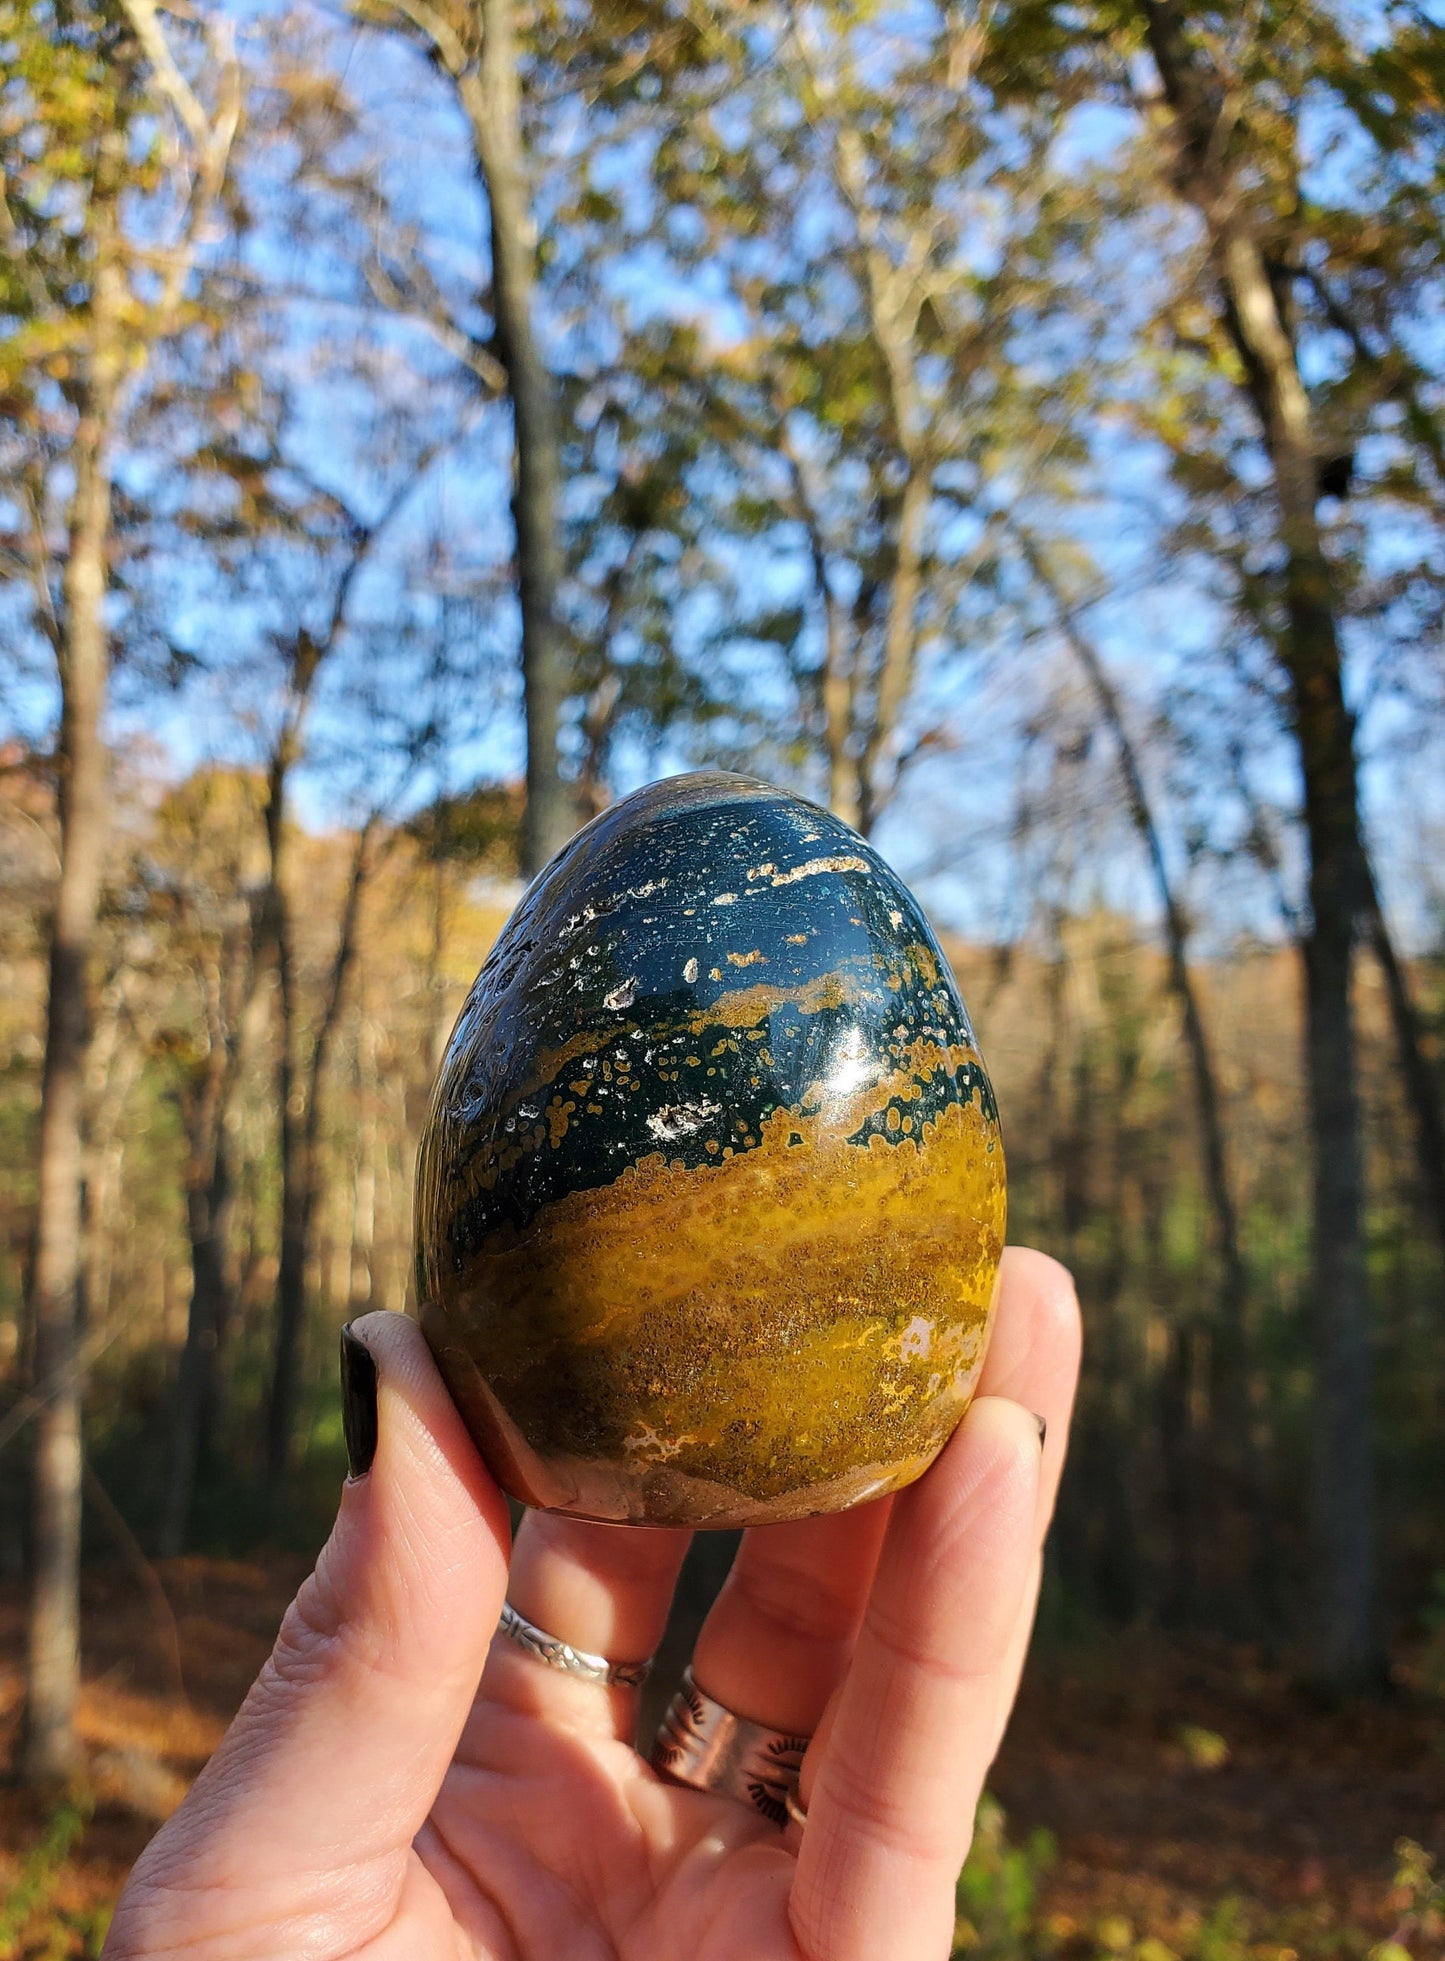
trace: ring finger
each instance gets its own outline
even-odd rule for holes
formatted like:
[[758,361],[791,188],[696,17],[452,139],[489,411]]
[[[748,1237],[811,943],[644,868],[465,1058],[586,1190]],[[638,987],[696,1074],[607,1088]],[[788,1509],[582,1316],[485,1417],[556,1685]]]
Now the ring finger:
[[[619,1665],[649,1662],[662,1636],[679,1568],[691,1536],[687,1531],[594,1524],[551,1513],[528,1512],[517,1534],[506,1595],[513,1609],[536,1628],[577,1650]],[[529,1714],[559,1716],[571,1726],[630,1739],[636,1720],[637,1688],[603,1685],[541,1662],[499,1631],[493,1640],[481,1684],[480,1699]]]

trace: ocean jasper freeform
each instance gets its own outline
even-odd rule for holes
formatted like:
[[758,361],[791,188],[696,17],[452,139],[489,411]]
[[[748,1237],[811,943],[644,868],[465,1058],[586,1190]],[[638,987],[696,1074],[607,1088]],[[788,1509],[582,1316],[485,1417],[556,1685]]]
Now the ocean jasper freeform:
[[422,1324],[484,1457],[507,1491],[527,1503],[603,1521],[711,1526],[753,1524],[839,1509],[905,1485],[925,1469],[967,1408],[982,1362],[1005,1224],[1005,1172],[993,1095],[952,973],[914,898],[865,840],[821,808],[742,776],[702,772],[657,783],[615,805],[575,837],[533,884],[497,941],[462,1010],[439,1073],[418,1167],[418,1285]]

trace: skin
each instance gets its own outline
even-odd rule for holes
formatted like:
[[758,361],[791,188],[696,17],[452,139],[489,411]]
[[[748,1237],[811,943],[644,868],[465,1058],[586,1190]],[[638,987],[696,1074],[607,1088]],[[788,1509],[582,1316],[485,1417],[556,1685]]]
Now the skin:
[[801,1779],[808,1824],[779,1832],[733,1801],[664,1784],[631,1747],[637,1693],[569,1679],[493,1636],[504,1592],[525,1616],[579,1647],[630,1660],[650,1653],[660,1637],[687,1536],[529,1515],[508,1564],[507,1507],[469,1442],[415,1325],[399,1315],[372,1314],[356,1325],[379,1365],[379,1448],[370,1474],[346,1484],[336,1526],[242,1710],[182,1807],[149,1846],[121,1897],[104,1954],[111,1961],[367,1958],[373,1961],[867,1961],[944,1961],[952,1941],[953,1891],[979,1794],[1013,1701],[1028,1641],[1077,1375],[1080,1321],[1069,1275],[1041,1254],[1010,1249],[981,1393],[932,1469],[904,1493],[845,1514],[751,1531],[695,1648],[699,1685],[737,1712],[778,1728],[815,1732]]

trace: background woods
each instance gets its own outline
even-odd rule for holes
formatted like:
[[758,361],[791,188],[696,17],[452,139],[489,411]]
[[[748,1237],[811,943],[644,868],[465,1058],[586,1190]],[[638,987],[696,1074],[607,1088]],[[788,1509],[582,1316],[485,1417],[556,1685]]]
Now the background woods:
[[[920,891],[945,936],[996,1077],[1009,1147],[1014,1235],[1057,1250],[1080,1278],[1090,1363],[1046,1591],[1044,1638],[1075,1657],[1106,1629],[1188,1698],[1237,1694],[1192,1659],[1226,1641],[1272,1689],[1406,1697],[1397,1768],[1411,1843],[1445,1832],[1438,1768],[1445,1675],[1445,1116],[1444,358],[1445,26],[1417,4],[871,6],[359,0],[350,8],[159,8],[147,0],[0,0],[0,975],[0,1521],[7,1735],[42,1790],[83,1765],[104,1797],[102,1631],[81,1619],[82,1582],[137,1601],[139,1644],[228,1698],[206,1587],[277,1587],[324,1528],[340,1458],[331,1369],[340,1321],[409,1298],[411,1163],[434,1067],[462,994],[527,875],[608,798],[665,769],[712,761],[792,784],[868,831]],[[1245,1955],[1250,1928],[1216,1926],[1199,1876],[1180,1919],[1133,1903],[1115,1942],[1070,1864],[1088,1833],[1029,1757],[1003,1773],[1013,1803],[1064,1832],[1064,1878],[988,1825],[961,1900],[961,1941],[979,1951]],[[1436,1952],[1428,1847],[1261,1949],[1270,1953]],[[1208,1700],[1166,1744],[1179,1777],[1211,1769]],[[79,1906],[44,1935],[82,1952],[100,1923]],[[54,1857],[12,1914],[20,1938],[68,1853]],[[206,1743],[185,1725],[151,1754],[186,1769]]]

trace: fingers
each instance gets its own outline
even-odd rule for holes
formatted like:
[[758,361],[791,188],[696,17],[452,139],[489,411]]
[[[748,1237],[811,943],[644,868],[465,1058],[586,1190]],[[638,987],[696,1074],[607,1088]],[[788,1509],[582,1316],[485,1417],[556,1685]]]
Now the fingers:
[[[1071,1276],[1047,1256],[1012,1248],[1004,1254],[998,1311],[976,1405],[931,1473],[898,1499],[852,1673],[829,1709],[804,1766],[804,1795],[810,1806],[792,1911],[805,1953],[847,1959],[883,1947],[902,1956],[943,1954],[948,1949],[955,1877],[966,1850],[977,1799],[1011,1707],[1029,1638],[1044,1540],[1057,1491],[1079,1365],[1080,1321]],[[1047,1435],[1041,1462],[1033,1416],[1045,1419]]]
[[1041,1455],[1037,1425],[1028,1409],[1000,1397],[978,1398],[932,1470],[896,1500],[849,1675],[809,1760],[804,1790],[809,1812],[789,1907],[796,1937],[809,1961],[873,1961],[881,1952],[903,1958],[944,1956],[950,1947],[954,1883],[967,1849],[974,1813],[1012,1687],[1010,1672],[1018,1625],[1026,1615],[1034,1574],[1041,1495]]
[[[893,1500],[884,1500],[853,1512],[745,1533],[731,1573],[699,1636],[694,1658],[695,1677],[704,1691],[738,1714],[781,1730],[811,1734],[846,1671],[869,1591]],[[1009,1397],[1046,1421],[1047,1441],[1035,1537],[1042,1544],[1062,1468],[1079,1350],[1079,1323],[1072,1283],[1065,1269],[1042,1254],[1013,1247],[1004,1253],[996,1314],[977,1393]],[[1017,1644],[1019,1665],[1027,1647],[1028,1613]]]
[[[592,1524],[555,1514],[528,1513],[517,1536],[507,1596],[518,1613],[538,1627],[572,1646],[620,1664],[650,1660],[663,1634],[677,1577],[691,1534],[681,1530]],[[606,1688],[541,1665],[500,1635],[494,1641],[483,1679],[478,1715],[492,1702],[580,1729],[630,1739],[636,1724],[637,1689]]]
[[1006,1692],[1000,1707],[990,1759],[1001,1738],[1027,1656],[1042,1569],[1042,1549],[1053,1513],[1064,1462],[1080,1362],[1081,1320],[1071,1275],[1059,1263],[1031,1249],[1009,1248],[1003,1256],[1002,1293],[1008,1312],[1000,1312],[980,1384],[980,1393],[1005,1396],[1023,1405],[1047,1423],[1035,1532],[1037,1552],[1024,1610],[1019,1617],[1005,1669]]
[[700,1632],[692,1661],[698,1686],[735,1713],[766,1726],[808,1736],[815,1730],[832,1693],[845,1674],[869,1592],[893,1500],[885,1499],[849,1512],[794,1523],[752,1529],[745,1534],[726,1582]]
[[378,1368],[377,1445],[370,1472],[347,1483],[331,1537],[283,1624],[275,1649],[231,1729],[180,1811],[153,1843],[134,1882],[157,1898],[209,1888],[284,1922],[290,1897],[304,1903],[325,1879],[345,1875],[346,1910],[365,1920],[390,1913],[389,1883],[399,1884],[408,1848],[434,1800],[471,1704],[504,1594],[509,1527],[504,1500],[480,1463],[415,1324],[402,1315],[377,1313],[354,1324]]
[[1008,1397],[1044,1420],[1047,1426],[1037,1534],[1040,1545],[1047,1532],[1061,1477],[1080,1362],[1081,1323],[1073,1281],[1067,1270],[1044,1253],[1012,1246],[1003,1253],[998,1310],[978,1388],[978,1395]]

